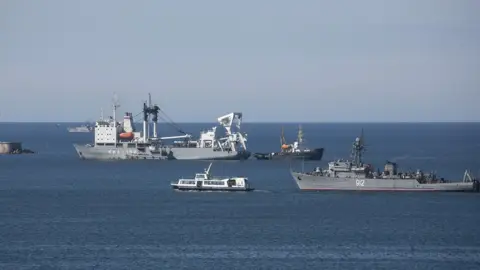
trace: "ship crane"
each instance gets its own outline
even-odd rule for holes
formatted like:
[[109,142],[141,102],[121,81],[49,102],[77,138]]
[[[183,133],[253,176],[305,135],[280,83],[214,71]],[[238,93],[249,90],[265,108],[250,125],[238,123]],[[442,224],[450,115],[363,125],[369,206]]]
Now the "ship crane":
[[[146,100],[143,104],[143,123],[144,139],[145,143],[147,141],[149,136],[148,137],[149,132],[148,127],[149,116],[151,115],[152,116],[153,128],[153,138],[158,138],[157,131],[158,118],[163,118],[159,116],[159,112],[162,112],[168,119],[168,117],[161,109],[158,105],[152,105],[151,96],[149,92],[148,107]],[[165,121],[170,125],[174,127],[177,131],[185,135],[182,136],[175,136],[173,137],[180,138],[190,137],[192,136],[188,134],[182,130],[170,120],[170,122]]]

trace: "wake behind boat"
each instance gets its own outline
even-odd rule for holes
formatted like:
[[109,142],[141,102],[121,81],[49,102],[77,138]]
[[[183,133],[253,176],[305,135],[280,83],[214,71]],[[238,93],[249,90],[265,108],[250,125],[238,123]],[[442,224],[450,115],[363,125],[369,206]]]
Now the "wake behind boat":
[[189,191],[253,191],[255,188],[251,187],[249,181],[247,177],[215,177],[210,174],[212,164],[211,162],[209,166],[204,173],[196,173],[194,179],[186,179],[182,178],[170,184],[174,190]]
[[372,165],[363,163],[362,156],[365,149],[364,147],[363,130],[362,135],[353,142],[352,153],[353,160],[340,160],[329,162],[327,169],[322,169],[318,167],[312,172],[299,172],[291,171],[292,177],[300,190],[327,190],[372,191],[467,191],[480,192],[480,186],[479,181],[472,177],[468,170],[465,172],[463,180],[460,182],[448,181],[443,178],[438,178],[435,173],[426,174],[419,170],[416,172],[401,172],[397,171],[397,164],[392,162],[386,162],[383,172],[375,171]]

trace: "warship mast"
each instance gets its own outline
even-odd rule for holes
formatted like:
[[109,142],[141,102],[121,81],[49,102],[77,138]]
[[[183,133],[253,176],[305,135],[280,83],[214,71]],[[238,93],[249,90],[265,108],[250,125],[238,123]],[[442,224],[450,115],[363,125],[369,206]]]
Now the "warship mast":
[[362,162],[362,157],[364,150],[365,152],[364,138],[363,129],[362,129],[360,137],[357,137],[354,142],[352,148],[352,155],[354,163],[355,166],[360,167]]

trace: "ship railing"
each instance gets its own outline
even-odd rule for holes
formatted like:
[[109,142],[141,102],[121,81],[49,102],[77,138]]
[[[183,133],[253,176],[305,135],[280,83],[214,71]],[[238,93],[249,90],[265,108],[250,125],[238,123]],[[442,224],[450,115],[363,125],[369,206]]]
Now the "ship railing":
[[237,178],[245,178],[247,177],[239,176],[230,176],[214,175],[210,175],[209,179],[212,180],[210,179],[223,180],[227,180]]

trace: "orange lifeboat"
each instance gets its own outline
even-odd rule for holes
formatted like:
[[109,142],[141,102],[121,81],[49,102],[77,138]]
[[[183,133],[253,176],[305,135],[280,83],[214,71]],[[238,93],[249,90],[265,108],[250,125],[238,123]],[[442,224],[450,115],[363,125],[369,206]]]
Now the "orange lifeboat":
[[287,149],[290,147],[286,144],[284,144],[280,147],[283,149]]
[[119,136],[120,139],[131,140],[135,137],[134,136],[133,132],[127,132],[123,133],[120,133]]

